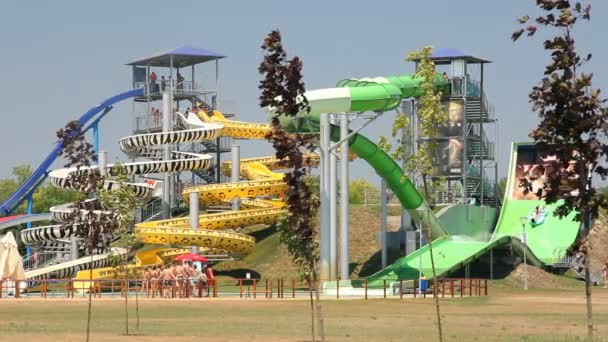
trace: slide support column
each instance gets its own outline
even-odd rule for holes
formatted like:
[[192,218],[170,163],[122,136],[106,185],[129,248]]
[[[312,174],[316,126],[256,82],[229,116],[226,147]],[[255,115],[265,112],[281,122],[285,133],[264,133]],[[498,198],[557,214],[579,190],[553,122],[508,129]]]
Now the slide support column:
[[[199,192],[189,192],[189,221],[191,229],[199,229]],[[190,250],[194,253],[198,253],[198,247],[193,246]]]
[[[231,182],[235,183],[240,181],[240,146],[235,144],[231,145],[231,158],[232,156],[231,165]],[[240,198],[234,198],[232,201],[232,210],[239,210],[240,206]]]
[[99,123],[97,120],[93,126],[93,146],[95,154],[99,159]]
[[[170,192],[171,188],[170,184],[171,180],[171,175],[167,172],[163,174],[163,184],[162,207],[162,219],[170,219]],[[170,93],[166,92],[163,92],[162,97],[162,132],[169,132],[171,128],[171,103],[172,99]],[[170,146],[163,146],[164,152],[164,160],[171,160],[170,150]]]
[[320,113],[320,147],[321,157],[320,166],[321,170],[320,183],[320,280],[329,280],[331,272],[330,267],[330,238],[329,223],[330,219],[329,196],[329,188],[330,160],[329,156],[330,134],[329,115],[326,113]]
[[329,151],[330,159],[330,168],[329,187],[330,215],[329,213],[330,221],[330,247],[331,245],[330,254],[330,262],[331,278],[328,280],[334,280],[338,276],[337,261],[337,256],[338,252],[337,249],[338,245],[337,234],[337,160],[336,151]]
[[340,115],[340,140],[344,140],[340,147],[341,148],[340,155],[341,164],[340,181],[340,275],[341,279],[349,279],[349,194],[349,160],[348,158],[349,154],[348,141],[345,140],[349,133],[348,131],[349,121],[348,115],[345,112]]
[[387,186],[386,181],[382,178],[380,194],[381,198],[381,225],[380,229],[381,251],[381,263],[383,269],[387,267],[388,260],[387,247]]

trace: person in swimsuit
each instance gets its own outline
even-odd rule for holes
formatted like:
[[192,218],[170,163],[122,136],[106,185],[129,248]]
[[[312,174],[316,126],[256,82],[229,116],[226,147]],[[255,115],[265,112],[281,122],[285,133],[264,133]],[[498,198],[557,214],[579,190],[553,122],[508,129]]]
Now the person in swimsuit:
[[173,266],[165,265],[163,270],[162,272],[163,286],[164,298],[169,298],[169,293],[171,292],[171,288],[172,286],[175,282],[176,278],[175,274],[172,269],[173,269]]

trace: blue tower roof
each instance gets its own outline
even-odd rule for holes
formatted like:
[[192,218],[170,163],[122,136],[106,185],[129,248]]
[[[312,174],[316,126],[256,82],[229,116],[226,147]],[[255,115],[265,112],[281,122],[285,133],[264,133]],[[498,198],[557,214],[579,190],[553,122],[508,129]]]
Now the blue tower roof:
[[134,65],[143,66],[147,65],[159,67],[170,67],[171,59],[173,59],[173,66],[177,68],[181,68],[218,59],[225,58],[226,56],[220,53],[212,51],[207,49],[195,47],[188,45],[184,45],[176,48],[159,52],[147,57],[129,63],[126,65]]

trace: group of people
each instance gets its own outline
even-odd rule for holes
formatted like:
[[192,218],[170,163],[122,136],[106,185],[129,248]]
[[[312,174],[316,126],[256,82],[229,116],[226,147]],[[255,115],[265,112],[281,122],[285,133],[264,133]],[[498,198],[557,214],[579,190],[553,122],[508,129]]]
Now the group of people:
[[175,295],[183,298],[193,296],[195,292],[193,289],[200,289],[199,294],[205,292],[207,296],[210,282],[214,281],[215,279],[212,269],[206,264],[196,264],[189,261],[182,262],[176,262],[159,265],[152,267],[146,267],[143,272],[143,285],[144,291],[153,295],[157,293],[162,297],[166,298]]
[[[166,77],[161,75],[160,84],[157,83],[158,77],[156,73],[152,71],[149,76],[150,88],[150,93],[157,93],[165,90],[168,83]],[[176,78],[177,82],[176,85],[176,89],[180,90],[184,88],[184,83],[185,79],[178,70]]]

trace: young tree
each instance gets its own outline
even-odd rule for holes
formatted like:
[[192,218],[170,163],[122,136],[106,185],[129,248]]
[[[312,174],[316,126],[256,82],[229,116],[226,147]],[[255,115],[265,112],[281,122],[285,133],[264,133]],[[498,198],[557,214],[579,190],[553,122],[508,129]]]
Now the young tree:
[[[426,138],[413,155],[408,155],[406,151],[401,148],[401,144],[390,154],[397,160],[406,162],[405,172],[418,176],[422,180],[424,197],[428,201],[432,201],[435,190],[441,187],[442,183],[441,179],[433,176],[433,171],[437,162],[438,141],[437,140],[439,128],[446,125],[448,121],[448,114],[441,104],[442,91],[436,87],[435,81],[437,76],[434,62],[430,58],[432,54],[432,46],[425,46],[421,50],[411,52],[406,60],[419,62],[414,77],[420,79],[421,94],[416,113],[419,121],[420,135]],[[400,131],[410,129],[410,121],[405,114],[399,113],[393,121],[391,134],[395,138]],[[443,340],[442,325],[439,301],[439,296],[435,296],[437,322],[439,342]],[[437,287],[437,280],[432,243],[428,243],[434,287]],[[390,151],[391,145],[386,137],[381,137],[378,145],[383,150]],[[434,214],[429,210],[422,214],[429,216],[425,221],[430,223],[430,215]],[[432,237],[431,226],[427,225],[427,236]],[[409,177],[405,173],[402,177]]]
[[[120,237],[120,246],[127,249],[127,253],[123,254],[120,260],[120,267],[123,271],[127,293],[125,293],[125,334],[129,335],[128,295],[129,281],[129,277],[128,256],[137,241],[132,231],[135,220],[134,213],[137,206],[137,199],[135,193],[134,188],[128,185],[130,178],[125,169],[121,164],[113,165],[111,176],[114,185],[111,191],[103,189],[99,191],[99,197],[104,208],[111,211],[115,216],[115,228],[113,234]],[[138,295],[136,290],[136,324],[138,330],[140,326]]]
[[[97,169],[88,169],[96,159],[92,145],[86,142],[82,128],[78,121],[72,121],[56,133],[63,145],[62,155],[68,160],[64,167],[76,169],[71,172],[66,180],[65,187],[84,193],[86,198],[90,198],[103,184],[104,178]],[[89,265],[90,273],[89,284],[91,284],[89,291],[86,336],[86,341],[89,342],[93,290],[92,281],[93,255],[97,249],[106,245],[105,237],[111,235],[116,223],[112,214],[104,210],[100,203],[97,199],[84,199],[74,203],[72,212],[64,224],[70,224],[76,226],[76,236],[85,240],[85,249],[92,257]]]
[[[608,111],[598,89],[592,86],[592,74],[580,70],[591,58],[591,53],[583,57],[576,49],[574,33],[575,25],[582,20],[590,20],[591,7],[582,1],[560,0],[535,0],[542,13],[530,23],[531,19],[528,15],[518,18],[518,22],[525,27],[513,32],[511,40],[516,41],[525,33],[531,38],[541,27],[556,35],[543,41],[543,47],[551,54],[551,62],[545,67],[544,74],[538,85],[534,86],[529,96],[533,111],[537,113],[541,122],[529,135],[535,142],[540,153],[548,153],[557,157],[551,166],[553,172],[547,172],[547,183],[535,194],[540,198],[544,198],[547,203],[559,203],[555,211],[556,216],[564,217],[575,211],[575,219],[581,223],[579,238],[576,247],[584,256],[586,302],[587,306],[587,333],[589,341],[593,339],[593,327],[589,265],[589,243],[587,239],[591,217],[597,216],[599,207],[608,207],[607,199],[594,186],[593,180],[597,178],[604,180],[608,174],[608,170],[605,165],[608,149],[606,131],[608,127]],[[520,184],[528,193],[531,188],[527,180],[520,180]]]
[[[264,57],[257,71],[265,77],[258,86],[261,91],[260,100],[261,107],[270,107],[274,109],[274,114],[272,118],[272,129],[267,137],[271,142],[275,150],[276,157],[282,160],[290,171],[284,175],[284,179],[288,186],[286,197],[288,213],[279,226],[281,233],[281,240],[286,246],[294,261],[299,267],[300,274],[314,290],[321,338],[324,342],[324,329],[318,290],[318,280],[316,266],[318,258],[318,250],[316,216],[319,200],[312,192],[306,181],[308,172],[305,157],[305,152],[314,150],[311,136],[295,134],[289,134],[282,129],[279,122],[281,116],[294,116],[305,110],[309,110],[307,99],[304,95],[305,89],[301,74],[302,62],[297,56],[288,61],[282,45],[280,32],[275,30],[268,34],[261,47],[264,53]],[[312,337],[315,341],[314,314],[314,305],[311,291]]]

